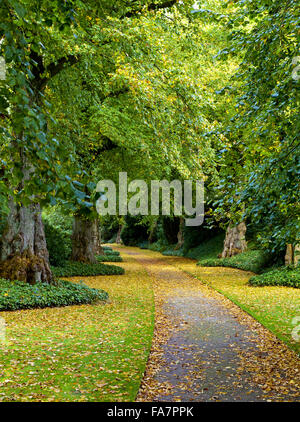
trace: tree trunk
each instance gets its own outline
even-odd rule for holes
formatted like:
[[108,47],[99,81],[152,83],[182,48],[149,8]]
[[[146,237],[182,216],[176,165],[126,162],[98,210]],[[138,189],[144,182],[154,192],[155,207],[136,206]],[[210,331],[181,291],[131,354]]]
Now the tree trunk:
[[88,263],[96,263],[97,261],[95,255],[97,255],[97,237],[98,227],[97,220],[82,219],[78,216],[75,216],[73,224],[72,243],[72,251],[71,260]]
[[120,225],[118,229],[117,235],[116,238],[116,242],[117,244],[121,244],[122,243],[121,238],[121,233],[123,229],[124,225]]
[[157,229],[158,219],[156,219],[153,223],[151,227],[148,239],[148,243],[151,244],[154,242],[155,238],[156,231]]
[[247,248],[247,244],[245,239],[246,229],[246,224],[243,222],[235,226],[228,226],[224,242],[224,248],[221,257],[224,258],[233,256],[245,251]]
[[175,250],[178,250],[183,246],[184,242],[184,218],[182,217],[180,217],[179,230],[177,236],[177,240],[178,238],[177,244],[175,248]]
[[104,255],[104,253],[103,249],[101,245],[101,235],[100,228],[98,220],[96,220],[95,225],[95,245],[96,255]]
[[33,284],[39,281],[51,284],[54,282],[49,262],[49,256],[46,244],[45,234],[41,216],[41,212],[39,204],[32,204],[28,206],[18,206],[12,199],[9,201],[10,213],[7,218],[6,226],[1,240],[0,255],[0,276],[6,279],[13,280],[19,280]]
[[291,265],[296,266],[298,265],[300,250],[300,246],[299,244],[295,245],[295,246],[291,244],[287,244],[287,246],[285,258],[285,264],[286,266]]

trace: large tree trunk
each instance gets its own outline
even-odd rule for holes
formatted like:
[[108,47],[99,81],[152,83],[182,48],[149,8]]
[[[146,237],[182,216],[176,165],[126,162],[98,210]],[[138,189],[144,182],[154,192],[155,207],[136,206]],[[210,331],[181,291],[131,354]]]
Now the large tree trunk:
[[184,242],[184,225],[185,221],[183,217],[180,217],[179,230],[177,236],[177,244],[175,248],[175,250],[178,250],[183,246]]
[[239,254],[247,249],[247,245],[245,237],[246,231],[246,224],[243,222],[235,226],[228,226],[224,242],[224,248],[222,254],[222,258],[230,257]]
[[121,233],[123,229],[124,225],[119,225],[119,226],[116,238],[116,242],[117,244],[121,244],[122,240],[121,242]]
[[98,223],[96,219],[92,220],[86,219],[82,219],[78,216],[75,216],[73,224],[72,243],[72,251],[71,260],[88,263],[96,263],[97,261],[95,255],[97,255],[97,247],[98,227]]
[[300,258],[300,244],[295,245],[289,244],[287,244],[287,246],[285,258],[285,264],[286,266],[290,265],[297,266]]
[[46,242],[44,228],[41,217],[41,212],[39,204],[32,204],[28,206],[18,206],[12,199],[9,201],[10,213],[7,218],[7,223],[1,240],[0,255],[0,276],[6,279],[23,281],[32,284],[41,281],[49,284],[54,282],[49,262],[49,257]]

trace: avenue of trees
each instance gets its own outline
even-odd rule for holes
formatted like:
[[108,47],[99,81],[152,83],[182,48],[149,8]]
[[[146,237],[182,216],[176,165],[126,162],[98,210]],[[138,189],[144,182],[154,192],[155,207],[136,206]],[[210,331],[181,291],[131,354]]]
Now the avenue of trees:
[[[102,252],[99,225],[103,222],[96,212],[95,203],[99,196],[95,186],[100,179],[112,179],[117,185],[119,172],[127,172],[129,179],[204,180],[207,220],[227,231],[222,257],[228,257],[246,249],[245,235],[248,225],[256,230],[256,238],[263,248],[273,252],[290,247],[294,258],[300,236],[299,167],[299,79],[297,71],[299,52],[299,7],[296,1],[282,0],[221,1],[207,0],[202,2],[170,0],[87,0],[83,2],[78,0],[2,0],[0,4],[0,54],[6,61],[6,77],[0,84],[0,277],[11,280],[53,282],[41,211],[55,206],[73,220],[71,261],[94,263],[96,255]],[[125,218],[116,216],[116,231],[123,226]],[[149,216],[148,223],[150,234],[157,221]]]

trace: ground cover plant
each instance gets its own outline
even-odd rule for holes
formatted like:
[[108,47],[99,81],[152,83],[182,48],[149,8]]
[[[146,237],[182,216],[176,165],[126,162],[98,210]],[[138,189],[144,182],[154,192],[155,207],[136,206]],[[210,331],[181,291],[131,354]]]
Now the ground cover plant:
[[13,311],[21,309],[42,308],[48,307],[76,305],[92,303],[98,301],[106,301],[108,297],[107,293],[102,290],[90,288],[82,282],[75,284],[67,281],[59,280],[57,281],[56,285],[50,285],[43,283],[37,283],[33,285],[19,281],[11,281],[0,279],[0,287],[1,291],[0,296],[0,311],[4,311],[8,310]]
[[298,266],[297,268],[291,267],[283,267],[271,270],[265,273],[258,275],[252,276],[249,280],[249,284],[253,286],[263,287],[264,286],[285,286],[289,287],[300,288],[300,267]]
[[241,269],[246,271],[250,271],[258,273],[265,269],[269,265],[270,261],[270,253],[260,250],[248,250],[244,252],[228,258],[215,258],[201,259],[197,264],[201,266],[212,267],[229,267]]
[[57,277],[87,276],[108,275],[124,274],[124,269],[115,265],[111,265],[103,264],[100,262],[94,264],[90,264],[81,262],[72,261],[68,261],[61,267],[52,267],[53,274]]

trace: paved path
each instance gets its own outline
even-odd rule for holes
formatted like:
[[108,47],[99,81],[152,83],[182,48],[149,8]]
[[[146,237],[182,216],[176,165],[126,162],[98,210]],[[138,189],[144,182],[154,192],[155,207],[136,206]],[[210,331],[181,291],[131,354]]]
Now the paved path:
[[[192,401],[200,402],[207,401],[299,401],[299,395],[293,384],[294,380],[289,381],[284,371],[271,375],[272,379],[265,379],[265,385],[259,385],[252,376],[251,370],[247,369],[246,361],[254,361],[264,370],[264,353],[259,346],[263,327],[225,298],[184,272],[170,264],[166,258],[161,259],[151,252],[128,248],[122,248],[123,252],[132,256],[142,264],[153,277],[156,306],[156,325],[153,345],[144,379],[137,400],[141,401]],[[268,384],[280,386],[281,382],[285,388],[268,388]],[[291,386],[287,390],[286,385]]]

